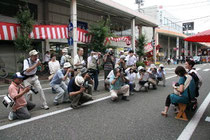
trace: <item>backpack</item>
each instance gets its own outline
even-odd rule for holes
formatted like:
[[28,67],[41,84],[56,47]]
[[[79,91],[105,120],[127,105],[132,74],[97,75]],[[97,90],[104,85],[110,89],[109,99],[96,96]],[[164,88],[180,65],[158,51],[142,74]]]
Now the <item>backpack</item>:
[[195,82],[195,97],[198,97],[199,95],[199,84],[200,80],[195,72],[192,72],[188,74],[191,75]]

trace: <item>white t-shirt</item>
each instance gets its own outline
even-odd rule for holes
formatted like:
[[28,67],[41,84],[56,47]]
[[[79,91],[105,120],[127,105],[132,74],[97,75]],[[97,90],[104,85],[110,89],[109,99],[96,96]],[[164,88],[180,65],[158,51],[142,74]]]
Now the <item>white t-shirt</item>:
[[126,60],[126,65],[128,66],[135,65],[137,61],[136,57],[133,55],[131,58],[130,55],[128,55],[125,60]]
[[23,73],[26,75],[32,75],[36,74],[37,70],[37,67],[32,70],[33,71],[27,72],[24,70],[26,70],[34,65],[38,63],[39,59],[36,60],[36,62],[32,62],[30,58],[28,58],[24,60],[24,65],[23,69],[25,72]]
[[44,62],[49,62],[50,60],[50,54],[45,54],[45,57]]
[[82,68],[82,66],[75,66],[75,64],[79,64],[77,63],[81,64],[83,60],[83,57],[78,55],[76,55],[74,59],[74,68],[78,69],[76,68]]
[[50,72],[50,74],[54,74],[60,69],[60,65],[58,60],[54,61],[55,62],[51,61],[48,63],[48,64]]

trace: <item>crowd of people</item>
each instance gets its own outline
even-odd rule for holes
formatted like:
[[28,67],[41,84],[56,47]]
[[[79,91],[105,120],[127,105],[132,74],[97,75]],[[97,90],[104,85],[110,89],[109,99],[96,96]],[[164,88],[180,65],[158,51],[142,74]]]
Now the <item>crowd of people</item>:
[[[99,83],[98,76],[100,71],[99,66],[103,64],[104,74],[104,86],[105,90],[109,91],[111,95],[111,100],[115,102],[120,100],[129,101],[129,96],[144,89],[146,92],[150,88],[157,89],[157,85],[162,81],[164,88],[166,83],[166,74],[163,63],[157,67],[155,64],[151,64],[149,68],[136,65],[138,58],[131,49],[129,52],[120,52],[119,57],[116,58],[112,49],[108,49],[105,55],[103,55],[99,52],[92,51],[86,62],[83,58],[84,50],[79,47],[77,54],[73,59],[68,54],[68,49],[62,49],[62,56],[60,62],[57,59],[55,54],[46,53],[45,62],[47,62],[50,70],[50,75],[48,78],[53,93],[57,93],[53,101],[55,106],[56,106],[62,103],[68,103],[75,109],[80,107],[84,103],[88,101],[93,100],[92,96],[93,90],[97,92]],[[38,93],[42,102],[41,108],[46,110],[49,109],[46,100],[45,95],[37,75],[36,76],[37,68],[41,63],[38,57],[38,53],[35,49],[29,52],[29,58],[24,60],[23,72],[17,72],[13,77],[13,81],[9,87],[9,95],[13,98],[15,103],[11,111],[8,116],[9,120],[30,118],[29,110],[33,109],[35,105],[32,101],[32,95]],[[192,77],[188,80],[190,76],[187,73],[184,68],[180,66],[176,68],[175,73],[180,77],[179,84],[179,88],[174,86],[174,89],[181,94],[171,94],[167,97],[165,110],[161,114],[167,117],[167,113],[170,103],[176,104],[179,102],[186,102],[186,92],[185,81],[191,81],[190,82],[189,87],[195,87],[198,89],[190,88],[190,92],[198,91],[199,87],[201,86],[201,82],[197,86],[194,86],[192,81],[194,80]],[[201,78],[197,72],[193,68],[193,61],[188,60],[185,68],[189,69],[189,73],[196,73],[193,75],[198,75],[200,82]],[[192,94],[191,98],[194,99],[199,96],[197,92],[196,95]]]

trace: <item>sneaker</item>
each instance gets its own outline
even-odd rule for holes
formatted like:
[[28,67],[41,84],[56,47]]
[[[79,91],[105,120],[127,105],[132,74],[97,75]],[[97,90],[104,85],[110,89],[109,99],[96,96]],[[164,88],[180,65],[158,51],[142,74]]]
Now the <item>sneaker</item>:
[[57,102],[52,103],[56,106],[60,104]]
[[10,112],[8,116],[8,118],[10,121],[14,120],[14,116],[13,112]]
[[129,101],[129,99],[127,99],[127,96],[122,96],[122,98],[121,99],[125,101]]
[[50,108],[46,105],[42,105],[41,108],[47,110]]

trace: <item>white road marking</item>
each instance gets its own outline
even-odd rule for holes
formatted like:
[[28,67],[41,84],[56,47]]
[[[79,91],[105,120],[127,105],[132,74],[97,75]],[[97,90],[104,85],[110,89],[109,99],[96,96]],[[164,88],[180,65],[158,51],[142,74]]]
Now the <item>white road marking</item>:
[[205,121],[210,122],[210,117],[206,117]]
[[[34,117],[27,120],[23,120],[9,124],[1,126],[0,125],[0,130],[8,129],[9,128],[20,125],[26,123],[30,122],[44,118],[58,114],[64,112],[74,109],[70,107],[63,109],[48,113]],[[82,105],[83,106],[89,105],[94,103],[98,102],[111,98],[111,96],[106,96],[108,97],[105,97],[95,100],[88,102]]]
[[210,69],[205,69],[202,71],[210,71]]
[[190,140],[191,137],[198,124],[206,109],[210,102],[210,91],[209,93],[201,105],[197,111],[194,115],[193,117],[185,128],[180,135],[177,140]]
[[[0,130],[8,129],[9,128],[23,124],[37,120],[51,116],[64,112],[71,110],[73,109],[70,107],[67,108],[63,109],[48,113],[44,114],[34,117],[31,118],[27,120],[21,120],[17,122],[12,123],[1,126],[0,125]],[[82,106],[88,105],[98,102],[111,98],[111,96],[107,96],[102,98],[101,98],[88,102],[83,104]],[[170,79],[171,78],[176,77],[176,75],[172,75],[174,76],[167,77],[166,79]],[[48,89],[52,89],[50,88],[45,88],[45,90]]]

